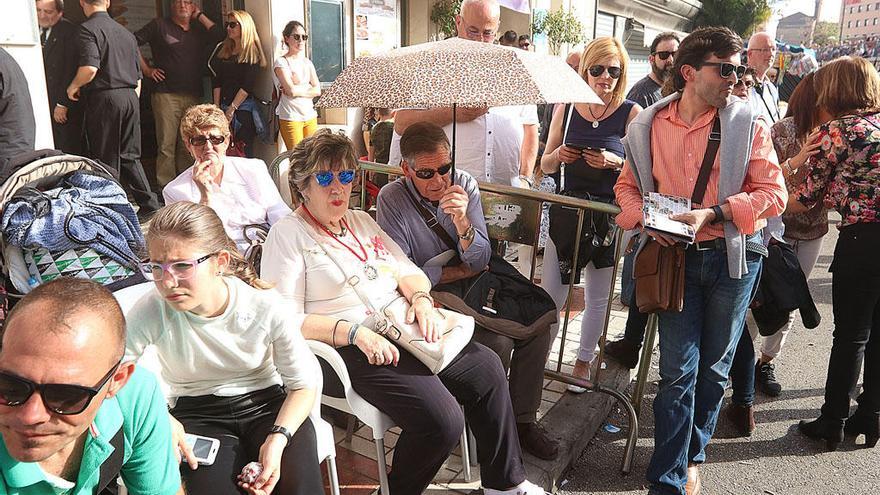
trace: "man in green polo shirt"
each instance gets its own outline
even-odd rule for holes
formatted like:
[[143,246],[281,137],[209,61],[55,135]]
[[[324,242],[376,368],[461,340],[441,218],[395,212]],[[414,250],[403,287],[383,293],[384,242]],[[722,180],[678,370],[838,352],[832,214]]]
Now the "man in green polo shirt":
[[122,363],[125,338],[125,322],[121,309],[110,292],[100,285],[82,279],[62,278],[37,287],[14,308],[5,323],[0,343],[0,494],[104,494],[120,475],[130,494],[170,495],[182,492],[177,460],[173,452],[166,403],[154,376],[132,363]]

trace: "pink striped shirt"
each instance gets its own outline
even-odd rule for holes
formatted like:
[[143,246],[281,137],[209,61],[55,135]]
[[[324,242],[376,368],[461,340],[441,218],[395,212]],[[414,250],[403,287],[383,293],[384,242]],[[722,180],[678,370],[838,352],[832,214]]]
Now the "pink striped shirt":
[[[653,159],[653,175],[657,191],[664,194],[690,198],[701,166],[713,120],[717,110],[713,109],[697,118],[690,126],[680,119],[677,100],[655,114],[651,130],[651,151]],[[765,225],[761,219],[779,215],[784,211],[787,199],[785,184],[767,125],[760,118],[756,123],[748,168],[741,192],[727,198],[733,213],[733,222],[743,234],[751,234]],[[616,218],[618,225],[627,230],[636,228],[642,221],[642,198],[628,160],[614,188],[617,201],[622,211]],[[720,154],[715,160],[701,207],[710,207],[718,204],[718,182],[720,163]],[[724,236],[722,224],[707,225],[697,233],[697,240],[701,241]]]

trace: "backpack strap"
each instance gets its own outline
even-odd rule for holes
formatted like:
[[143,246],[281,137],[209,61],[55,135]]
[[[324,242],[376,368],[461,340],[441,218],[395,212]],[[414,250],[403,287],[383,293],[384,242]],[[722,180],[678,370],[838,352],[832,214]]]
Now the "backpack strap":
[[439,236],[442,241],[446,244],[448,248],[456,252],[458,251],[457,247],[457,243],[447,231],[442,227],[434,214],[426,209],[423,204],[421,204],[410,190],[407,184],[404,181],[403,188],[406,192],[409,199],[416,208],[427,225],[433,232]]

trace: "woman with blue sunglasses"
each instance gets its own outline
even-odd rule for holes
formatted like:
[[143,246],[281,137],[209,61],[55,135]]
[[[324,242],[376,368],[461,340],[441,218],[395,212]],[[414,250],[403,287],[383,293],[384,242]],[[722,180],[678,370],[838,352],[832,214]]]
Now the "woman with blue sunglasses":
[[227,234],[235,243],[239,251],[244,255],[251,245],[251,233],[255,230],[267,231],[269,227],[291,211],[280,195],[263,160],[227,156],[226,151],[230,142],[229,124],[222,110],[214,105],[206,104],[190,107],[182,118],[180,133],[186,147],[193,157],[195,163],[162,189],[166,205],[183,200],[207,205],[213,208],[223,222]]

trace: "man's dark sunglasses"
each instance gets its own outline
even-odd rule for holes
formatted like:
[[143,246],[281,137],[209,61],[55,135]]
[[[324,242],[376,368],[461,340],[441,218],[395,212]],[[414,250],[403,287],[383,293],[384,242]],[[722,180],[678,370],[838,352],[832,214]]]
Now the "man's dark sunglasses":
[[209,140],[213,145],[218,146],[224,143],[226,139],[225,136],[221,136],[213,135],[207,136],[200,135],[189,138],[190,145],[197,146],[205,146]]
[[426,180],[432,179],[436,174],[443,176],[447,174],[450,170],[452,166],[452,162],[447,164],[439,167],[435,170],[430,168],[418,169],[414,171],[416,177]]
[[94,388],[79,385],[63,384],[39,384],[13,374],[5,372],[0,372],[0,405],[11,407],[21,406],[27,402],[34,393],[38,391],[45,407],[51,412],[61,415],[74,415],[82,413],[89,405],[92,400],[116,372],[122,361],[121,358]]
[[670,56],[674,56],[676,53],[676,51],[658,51],[651,54],[654,55],[658,57],[663,61],[667,60]]
[[239,22],[234,21],[230,21],[225,24],[225,27],[228,29],[232,29],[237,27],[240,25]]
[[722,78],[728,78],[734,71],[738,79],[742,77],[747,69],[747,66],[743,65],[737,65],[727,62],[722,63],[714,62],[704,62],[699,66],[716,66],[720,68],[719,71]]
[[589,67],[588,71],[591,76],[595,77],[599,77],[607,70],[609,76],[613,79],[618,79],[621,75],[621,68],[611,66],[607,67],[602,65],[595,65],[590,67]]

